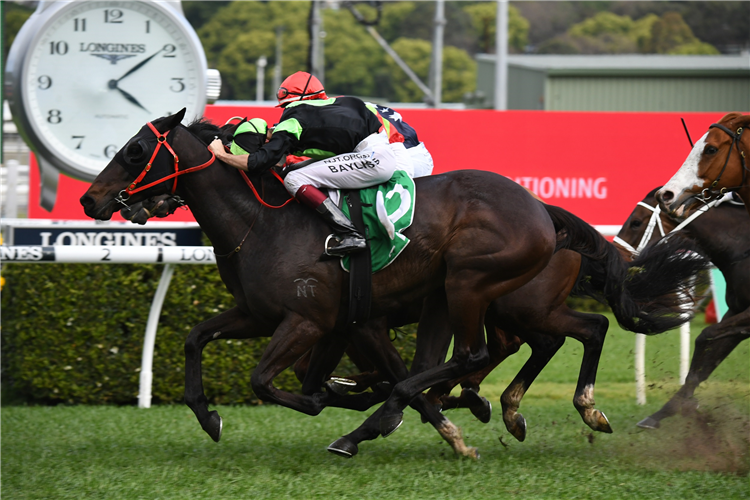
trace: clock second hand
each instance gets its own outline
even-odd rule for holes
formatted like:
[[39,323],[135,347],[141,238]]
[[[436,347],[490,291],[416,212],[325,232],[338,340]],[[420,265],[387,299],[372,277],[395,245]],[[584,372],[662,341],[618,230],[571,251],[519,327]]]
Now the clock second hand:
[[136,71],[142,67],[157,55],[164,50],[164,47],[130,69],[118,79],[113,79],[108,82],[108,88],[117,90],[130,102],[144,110],[149,112],[146,108],[137,101],[137,99],[127,92],[119,88],[118,83],[123,79]]

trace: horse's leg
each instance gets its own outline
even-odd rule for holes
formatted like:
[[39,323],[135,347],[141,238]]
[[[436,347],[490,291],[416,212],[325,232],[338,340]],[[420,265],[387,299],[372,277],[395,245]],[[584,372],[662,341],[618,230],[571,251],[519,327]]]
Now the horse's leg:
[[[363,411],[384,400],[387,395],[376,393],[369,393],[347,396],[343,396],[330,392],[315,392],[309,395],[293,394],[276,388],[273,384],[275,377],[295,362],[318,342],[326,343],[337,338],[343,342],[342,336],[327,336],[319,324],[295,314],[290,314],[277,328],[258,365],[252,375],[251,380],[253,391],[263,401],[276,403],[309,415],[318,415],[327,405]],[[314,358],[311,358],[310,369],[321,373],[328,370],[331,366],[321,369],[315,368]],[[314,374],[314,381],[318,382],[323,379]],[[340,359],[340,356],[332,356],[327,359]]]
[[349,343],[346,349],[346,354],[353,363],[360,371],[360,373],[344,377],[332,376],[325,383],[326,388],[330,389],[338,394],[343,395],[351,392],[356,393],[360,393],[371,387],[374,389],[377,384],[384,383],[388,383],[387,379],[377,371],[371,360],[351,343]]
[[564,328],[568,335],[582,342],[584,350],[582,362],[573,402],[585,423],[593,430],[608,433],[613,432],[606,416],[599,410],[594,408],[594,389],[598,365],[609,322],[606,317],[596,314],[583,313],[566,308],[566,314],[558,316],[557,322],[558,328]]
[[316,393],[311,396],[294,394],[276,388],[273,384],[274,378],[285,369],[291,366],[318,342],[324,337],[325,333],[321,326],[315,322],[292,312],[277,327],[256,368],[253,372],[251,379],[252,388],[256,395],[263,401],[276,403],[309,415],[318,415],[325,406],[320,402],[325,393]]
[[696,338],[694,352],[688,374],[685,383],[671,399],[657,412],[641,421],[637,425],[642,428],[655,429],[660,427],[660,420],[670,417],[681,411],[685,413],[695,410],[697,405],[693,398],[694,393],[699,384],[706,380],[716,368],[734,349],[740,342],[750,337],[750,309],[729,318],[725,318],[719,323],[708,327]]
[[400,426],[403,418],[402,409],[406,407],[412,399],[423,391],[436,384],[458,378],[464,375],[480,369],[489,363],[489,355],[484,337],[484,328],[483,319],[487,304],[477,300],[461,300],[469,297],[462,297],[458,300],[451,301],[448,291],[450,328],[454,335],[453,357],[447,362],[412,376],[396,385],[391,395],[382,408],[383,413],[380,419],[380,427],[382,436],[388,436]]
[[401,410],[416,396],[433,385],[463,376],[483,368],[489,363],[489,354],[485,340],[484,327],[485,312],[492,301],[517,289],[529,282],[546,267],[553,253],[553,245],[539,233],[533,234],[534,243],[519,240],[510,245],[491,230],[486,234],[487,225],[478,231],[467,227],[445,256],[447,267],[444,289],[446,294],[450,330],[453,334],[454,341],[453,356],[445,363],[413,376],[397,384],[389,398],[383,406],[384,413],[380,420],[382,435],[387,436],[399,426],[402,416]]
[[508,387],[501,396],[502,414],[506,429],[519,441],[524,441],[526,434],[526,422],[523,416],[517,412],[522,398],[538,375],[565,342],[565,337],[559,336],[542,335],[532,332],[524,332],[523,337],[530,347],[532,351],[531,355]]
[[[339,363],[347,347],[348,341],[340,336],[329,334],[320,340],[302,359],[308,361],[305,373],[302,379],[302,388],[301,392],[306,395],[310,395],[320,392],[325,381],[330,375]],[[295,364],[295,374],[298,370],[297,365],[300,361]]]
[[[490,365],[459,380],[455,380],[445,384],[441,384],[437,387],[444,392],[440,398],[443,410],[458,408],[468,408],[481,422],[486,423],[490,421],[492,410],[491,403],[485,398],[479,395],[480,385],[487,375],[504,360],[511,355],[517,353],[524,341],[512,334],[508,334],[496,326],[494,322],[486,320],[485,325],[487,336],[487,344],[490,357]],[[463,390],[458,397],[450,396],[450,392],[459,382]],[[435,388],[434,386],[428,393],[428,398]]]
[[218,339],[231,339],[269,336],[271,332],[257,331],[251,317],[235,307],[194,327],[188,336],[185,343],[185,402],[193,411],[202,427],[211,437],[217,443],[221,437],[222,421],[217,411],[208,411],[208,401],[204,393],[202,381],[201,366],[202,351],[208,342]]
[[[379,325],[371,321],[365,326],[359,326],[352,338],[352,342],[358,351],[368,353],[368,360],[374,363],[380,373],[384,374],[393,385],[407,377],[409,373],[404,363],[388,337],[384,322]],[[459,429],[446,418],[435,408],[427,403],[420,394],[410,402],[411,406],[420,413],[425,420],[430,422],[440,434],[452,447],[457,454],[474,458],[479,458],[475,448],[467,447],[464,443]],[[355,431],[338,439],[327,448],[330,452],[346,457],[351,457],[358,452],[358,443],[376,438],[380,435],[379,418],[369,418]]]
[[[374,370],[373,365],[346,340],[334,339],[335,341],[326,343],[322,340],[312,349],[304,354],[294,365],[295,376],[302,384],[302,393],[309,395],[319,391],[322,384],[328,389],[342,396],[351,392],[359,393],[384,380],[378,372]],[[333,377],[326,381],[339,363],[343,357],[344,349],[351,360],[360,369],[361,373],[347,376],[345,380],[340,377]]]

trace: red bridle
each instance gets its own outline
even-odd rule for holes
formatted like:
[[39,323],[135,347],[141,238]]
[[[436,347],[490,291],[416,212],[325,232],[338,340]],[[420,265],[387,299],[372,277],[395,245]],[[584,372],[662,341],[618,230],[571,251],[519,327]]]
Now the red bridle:
[[[158,143],[151,156],[149,161],[141,172],[131,184],[125,189],[121,191],[116,199],[117,202],[127,206],[126,202],[132,194],[139,192],[161,183],[169,179],[174,178],[174,182],[170,194],[175,195],[177,184],[177,177],[189,173],[204,169],[214,163],[216,157],[209,147],[208,149],[211,154],[211,158],[203,164],[180,171],[179,168],[179,157],[167,141],[168,131],[162,134],[155,128],[151,122],[147,122],[148,126],[157,138]],[[174,168],[175,172],[167,176],[142,186],[137,187],[150,170],[155,159],[162,145],[164,145],[173,156]],[[240,171],[243,178],[254,194],[257,200],[266,207],[275,209],[282,208],[296,198],[292,197],[279,206],[274,206],[265,202],[261,197],[247,175],[244,171]],[[274,171],[271,172],[283,185],[283,179]]]
[[[189,173],[203,169],[211,165],[215,160],[215,155],[209,150],[211,157],[208,161],[200,165],[183,170],[179,170],[179,157],[167,141],[168,131],[163,134],[156,129],[150,121],[146,124],[156,136],[158,141],[149,161],[141,172],[131,184],[125,189],[120,192],[118,196],[118,201],[124,204],[130,197],[133,194],[144,190],[173,178],[174,182],[171,190],[171,194],[175,193],[177,185],[177,177]],[[173,163],[175,172],[167,176],[145,185],[136,187],[145,177],[150,170],[155,159],[163,144],[173,156]],[[127,199],[122,195],[127,195]]]

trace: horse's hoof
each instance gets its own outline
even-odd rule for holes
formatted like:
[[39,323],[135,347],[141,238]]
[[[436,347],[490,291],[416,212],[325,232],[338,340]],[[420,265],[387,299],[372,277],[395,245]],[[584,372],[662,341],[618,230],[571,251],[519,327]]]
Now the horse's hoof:
[[201,426],[204,427],[203,428],[215,442],[219,442],[222,432],[223,426],[223,422],[217,411],[211,411],[207,420],[205,424]]
[[391,434],[401,426],[403,422],[403,414],[402,412],[397,415],[384,417],[380,419],[380,429],[382,437],[386,437]]
[[645,429],[652,429],[652,430],[660,428],[660,421],[656,420],[651,417],[646,417],[646,418],[637,423],[637,427]]
[[340,396],[346,396],[349,392],[350,388],[357,385],[354,381],[348,379],[336,377],[332,377],[323,385],[328,389],[336,394]]
[[601,411],[597,411],[598,413],[596,422],[596,426],[595,430],[606,433],[613,433],[613,430],[605,414]]
[[345,437],[341,437],[330,445],[328,446],[327,450],[332,453],[339,456],[347,458],[351,458],[358,453],[358,446],[350,440]]
[[491,419],[492,411],[492,407],[490,401],[483,397],[481,397],[482,401],[482,404],[478,406],[474,406],[470,407],[471,413],[481,422],[487,424]]
[[515,421],[509,426],[506,422],[506,427],[510,434],[514,436],[519,442],[523,442],[525,440],[527,427],[525,419],[522,415],[517,413],[515,417]]

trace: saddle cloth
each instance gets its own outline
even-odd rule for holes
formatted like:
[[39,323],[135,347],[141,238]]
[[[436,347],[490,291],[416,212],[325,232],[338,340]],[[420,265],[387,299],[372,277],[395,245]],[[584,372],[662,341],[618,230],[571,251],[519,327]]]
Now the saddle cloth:
[[[362,203],[362,210],[371,252],[372,272],[377,272],[392,263],[409,243],[409,239],[401,233],[412,224],[413,220],[416,193],[414,181],[405,171],[397,170],[388,182],[368,188],[361,189],[359,193]],[[349,256],[342,258],[341,263],[344,270],[349,271]],[[347,203],[341,203],[342,211],[351,219]],[[340,196],[330,193],[334,202],[338,202]]]

